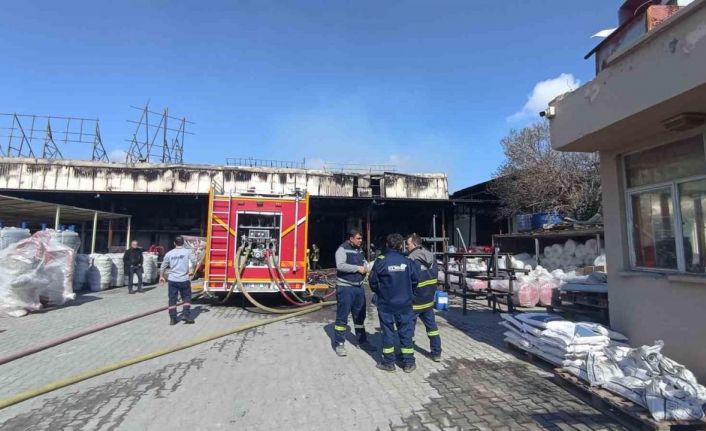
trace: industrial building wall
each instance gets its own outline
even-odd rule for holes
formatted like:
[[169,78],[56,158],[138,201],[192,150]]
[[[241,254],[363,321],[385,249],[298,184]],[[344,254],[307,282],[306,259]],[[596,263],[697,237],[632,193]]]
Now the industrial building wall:
[[[367,220],[370,213],[371,241],[378,247],[384,247],[384,237],[390,233],[408,234],[414,232],[424,236],[431,236],[433,215],[437,214],[437,235],[441,235],[441,216],[448,205],[446,201],[350,199],[311,197],[309,244],[316,243],[321,250],[321,265],[330,267],[334,266],[334,254],[336,249],[346,238],[346,232],[353,227],[361,229],[364,234],[367,248]],[[208,195],[103,193],[55,192],[30,192],[2,191],[3,194],[36,200],[132,215],[131,238],[139,241],[141,246],[146,249],[151,245],[160,245],[167,250],[171,248],[173,237],[180,234],[185,235],[206,236],[207,229],[206,222],[208,203]],[[125,246],[127,226],[125,221],[115,221],[112,226],[112,240],[110,245],[114,247]],[[108,222],[100,222],[96,244],[96,252],[108,252],[109,227]],[[85,226],[84,251],[90,248],[90,226]],[[49,227],[53,225],[53,220],[48,220]],[[82,226],[78,226],[79,234]]]
[[[385,236],[391,233],[409,234],[416,233],[422,236],[432,236],[432,224],[435,214],[437,222],[437,235],[442,236],[442,217],[445,213],[450,214],[449,202],[444,201],[392,200],[311,198],[309,243],[318,245],[321,251],[320,265],[331,268],[335,265],[334,254],[339,245],[347,239],[346,235],[349,228],[357,228],[362,231],[364,238],[364,248],[371,242],[377,250],[384,248]],[[370,235],[368,236],[368,220],[370,227]]]
[[[166,165],[106,163],[77,160],[57,160],[10,158],[0,157],[0,190],[93,192],[91,193],[207,194],[212,187],[227,192],[246,192],[251,190],[262,194],[290,194],[297,190],[307,190],[312,196],[345,197],[370,196],[374,197],[445,200],[449,197],[446,174],[411,174],[388,173],[382,175],[326,172],[317,170],[197,165]],[[370,184],[376,180],[378,185]]]
[[651,344],[656,340],[665,340],[664,352],[671,358],[685,365],[695,373],[700,380],[706,380],[706,354],[703,348],[706,344],[706,334],[703,313],[706,308],[706,280],[702,277],[660,274],[656,272],[634,271],[630,268],[627,223],[622,164],[622,158],[617,152],[601,152],[601,174],[605,223],[605,246],[608,264],[608,275],[611,327],[629,337],[633,345]]

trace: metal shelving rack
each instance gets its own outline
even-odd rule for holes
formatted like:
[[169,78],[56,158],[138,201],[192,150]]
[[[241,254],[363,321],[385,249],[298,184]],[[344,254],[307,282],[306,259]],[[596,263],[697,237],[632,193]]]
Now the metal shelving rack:
[[[494,249],[494,253],[436,253],[442,257],[442,266],[445,274],[443,286],[445,292],[451,291],[450,275],[455,275],[459,276],[459,285],[462,290],[462,301],[463,315],[467,314],[467,301],[469,296],[477,297],[480,295],[469,294],[466,278],[473,278],[487,282],[487,287],[484,295],[487,299],[488,305],[495,312],[500,310],[500,304],[497,299],[505,298],[507,303],[508,312],[514,312],[514,306],[512,301],[514,293],[514,282],[518,273],[527,273],[527,271],[510,268],[504,269],[498,267],[498,257],[504,255],[508,263],[510,254],[502,254],[499,249]],[[486,271],[468,271],[467,266],[467,258],[478,258],[485,259],[487,263],[487,267]],[[492,280],[508,280],[509,287],[507,292],[497,290],[492,288]],[[459,271],[449,271],[449,263],[452,258],[458,262],[459,266]]]

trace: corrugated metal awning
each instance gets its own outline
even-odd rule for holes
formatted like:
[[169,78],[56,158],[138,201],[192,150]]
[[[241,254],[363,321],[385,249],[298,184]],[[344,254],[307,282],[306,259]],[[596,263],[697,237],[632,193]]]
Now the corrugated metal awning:
[[88,209],[66,205],[43,202],[2,195],[0,195],[0,220],[6,223],[18,219],[28,222],[53,224],[57,213],[58,207],[62,223],[76,223],[93,221],[94,217],[97,213],[99,219],[105,220],[129,218],[130,215]]

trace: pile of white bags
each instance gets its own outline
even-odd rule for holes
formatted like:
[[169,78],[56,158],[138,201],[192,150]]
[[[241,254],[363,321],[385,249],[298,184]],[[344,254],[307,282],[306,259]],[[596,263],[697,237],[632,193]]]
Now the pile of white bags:
[[151,284],[156,282],[159,276],[158,261],[158,256],[155,254],[147,252],[143,252],[143,284]]
[[49,234],[45,232],[37,232],[32,236],[9,246],[0,252],[0,310],[14,317],[26,315],[28,311],[37,311],[43,306],[40,300],[52,305],[58,305],[75,298],[72,286],[74,267],[74,252],[71,248],[52,242]]
[[522,253],[509,257],[509,265],[506,256],[500,256],[498,259],[498,269],[504,269],[511,268],[523,270],[530,270],[534,268],[537,264],[536,260],[536,256],[531,255],[527,253]]
[[125,253],[108,253],[107,255],[111,262],[110,287],[121,287],[126,285],[124,265],[123,257]]
[[0,229],[0,250],[2,250],[13,244],[30,237],[30,233],[29,229],[20,228],[12,227],[4,227]]
[[586,362],[589,353],[602,351],[611,341],[611,337],[622,340],[626,340],[624,336],[612,332],[598,324],[588,323],[576,323],[564,320],[561,317],[544,313],[524,313],[516,315],[503,314],[501,325],[509,330],[505,333],[506,341],[547,360],[548,362],[574,370],[579,374],[585,374]]
[[590,239],[584,243],[578,243],[570,238],[563,244],[555,244],[545,247],[544,251],[539,260],[541,265],[551,271],[558,269],[569,271],[586,266],[590,266],[605,265],[605,252],[602,250],[598,251],[598,244],[596,239]]
[[664,345],[663,341],[658,341],[652,346],[643,346],[639,348],[632,348],[625,346],[615,346],[605,349],[605,356],[594,359],[595,367],[600,370],[609,368],[613,370],[608,378],[589,379],[590,383],[625,397],[648,409],[655,420],[698,420],[704,417],[703,407],[706,406],[706,388],[699,384],[691,371],[663,355],[661,351]]
[[88,271],[87,278],[90,291],[100,291],[108,289],[110,285],[112,269],[112,260],[105,254],[91,254],[89,256],[91,264]]
[[655,420],[699,420],[703,418],[706,404],[706,388],[698,383],[692,372],[662,354],[663,342],[657,341],[654,346],[628,347],[626,337],[597,324],[582,322],[576,323],[563,320],[558,316],[542,313],[524,313],[516,315],[502,314],[501,325],[506,328],[505,341],[566,369],[591,385],[600,387],[626,398],[648,409]]
[[90,266],[90,259],[88,255],[84,254],[77,254],[75,260],[74,272],[73,285],[73,290],[78,291],[82,290],[86,285],[88,281],[88,274]]

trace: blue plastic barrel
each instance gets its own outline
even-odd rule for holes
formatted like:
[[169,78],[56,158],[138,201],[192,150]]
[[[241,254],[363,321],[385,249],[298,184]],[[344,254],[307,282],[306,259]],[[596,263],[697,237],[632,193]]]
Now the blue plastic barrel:
[[435,294],[435,308],[438,310],[444,311],[448,310],[448,293],[443,291],[436,291]]

